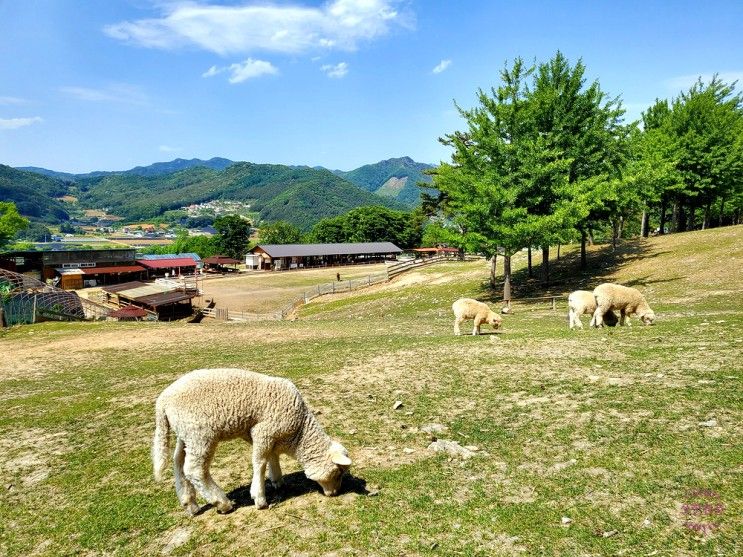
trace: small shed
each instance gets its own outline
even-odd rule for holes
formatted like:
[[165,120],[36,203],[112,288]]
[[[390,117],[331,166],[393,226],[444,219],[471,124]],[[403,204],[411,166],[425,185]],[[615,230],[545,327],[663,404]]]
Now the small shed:
[[176,289],[156,283],[145,283],[137,281],[127,283],[103,287],[102,290],[106,293],[107,301],[122,306],[132,306],[139,307],[157,315],[159,320],[179,319],[193,314],[192,299],[199,295],[198,290]]
[[202,260],[206,271],[209,272],[237,272],[237,265],[241,264],[241,261],[224,255],[216,255],[214,256],[208,257]]
[[142,308],[134,306],[126,306],[119,309],[115,310],[108,314],[108,318],[114,318],[120,321],[138,321],[153,314]]

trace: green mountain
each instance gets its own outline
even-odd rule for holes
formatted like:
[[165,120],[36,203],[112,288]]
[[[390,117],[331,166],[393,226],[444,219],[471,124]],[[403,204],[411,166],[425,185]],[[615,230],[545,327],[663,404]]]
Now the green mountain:
[[354,170],[346,172],[337,170],[332,172],[346,179],[365,190],[386,198],[394,199],[408,207],[414,207],[420,203],[420,192],[426,190],[417,186],[418,182],[432,183],[431,177],[422,172],[427,169],[433,168],[433,165],[415,162],[408,157],[394,158],[363,166]]
[[150,219],[168,211],[188,205],[219,199],[247,202],[266,221],[285,220],[305,230],[321,219],[342,214],[356,207],[368,205],[383,205],[394,208],[402,208],[395,200],[381,198],[362,189],[326,170],[240,162],[219,171],[203,167],[196,167],[168,174],[149,176],[129,174],[115,174],[81,179],[77,181],[80,205],[104,209],[128,220]]
[[68,219],[69,217],[62,202],[57,199],[67,194],[68,184],[61,180],[30,172],[20,170],[0,164],[0,201],[11,201],[15,203],[20,214],[38,221],[57,223]]
[[223,170],[235,162],[224,158],[215,157],[208,160],[195,159],[182,159],[178,158],[168,162],[159,162],[146,166],[138,166],[128,170],[122,171],[97,171],[81,174],[74,174],[54,171],[38,167],[19,167],[19,170],[23,170],[33,172],[54,178],[66,180],[74,180],[122,174],[126,175],[149,176],[157,176],[197,167],[203,167],[218,170]]

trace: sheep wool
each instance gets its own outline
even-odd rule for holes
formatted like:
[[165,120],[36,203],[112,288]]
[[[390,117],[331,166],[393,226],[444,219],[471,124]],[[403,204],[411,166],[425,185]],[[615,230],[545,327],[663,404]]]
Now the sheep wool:
[[266,508],[265,473],[277,488],[283,484],[279,460],[281,454],[291,455],[302,465],[308,478],[318,482],[326,495],[337,495],[343,475],[351,464],[346,449],[327,435],[292,382],[286,379],[264,375],[242,369],[219,368],[194,370],[177,379],[158,396],[155,406],[155,431],[152,449],[152,457],[155,479],[160,480],[166,467],[170,431],[175,432],[174,472],[176,493],[182,505],[191,516],[198,512],[197,493],[222,513],[230,512],[234,506],[208,472],[218,442],[241,437],[253,445],[252,458],[253,474],[250,493],[258,508]]
[[480,335],[480,327],[483,323],[487,323],[494,329],[499,329],[502,323],[502,318],[497,313],[493,312],[487,304],[468,298],[462,298],[452,303],[452,309],[455,315],[454,330],[454,335],[460,335],[460,325],[464,320],[473,319],[474,323],[472,335]]
[[[569,311],[568,315],[569,325],[570,329],[578,328],[582,329],[583,325],[579,316],[586,314],[593,315],[596,309],[596,301],[592,291],[581,290],[577,290],[569,294],[568,301]],[[604,323],[610,326],[615,326],[617,322],[617,316],[610,310],[604,314]],[[594,322],[592,317],[590,324],[592,327]]]
[[592,321],[593,326],[600,328],[603,324],[603,316],[610,311],[620,311],[619,325],[630,325],[629,317],[634,313],[646,325],[652,325],[655,319],[655,314],[640,291],[634,288],[612,283],[603,283],[596,287],[593,292],[596,302],[596,308]]

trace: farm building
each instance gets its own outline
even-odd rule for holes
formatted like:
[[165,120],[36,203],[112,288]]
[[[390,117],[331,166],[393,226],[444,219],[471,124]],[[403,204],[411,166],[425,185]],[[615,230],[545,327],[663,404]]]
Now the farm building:
[[28,251],[7,253],[0,256],[0,268],[25,274],[43,282],[49,279],[63,289],[70,290],[103,284],[112,284],[139,279],[145,275],[145,268],[135,263],[135,249],[96,249],[89,250]]
[[390,242],[373,242],[369,243],[302,244],[288,244],[284,245],[262,244],[255,246],[246,257],[246,266],[250,269],[277,270],[344,265],[379,262],[386,260],[394,260],[403,250]]
[[171,287],[155,283],[146,283],[135,281],[126,283],[102,287],[106,297],[106,302],[116,304],[121,308],[130,307],[136,307],[146,310],[149,314],[156,315],[159,320],[179,319],[193,314],[192,299],[200,294],[196,289],[175,289]]
[[409,250],[415,254],[416,258],[427,258],[436,256],[459,257],[461,251],[457,248],[449,247],[428,247],[426,248],[414,248]]
[[202,265],[200,257],[194,253],[181,253],[182,254],[148,255],[141,255],[136,259],[136,263],[144,267],[147,271],[147,276],[151,278],[155,277],[174,276],[190,274],[194,274],[198,268]]

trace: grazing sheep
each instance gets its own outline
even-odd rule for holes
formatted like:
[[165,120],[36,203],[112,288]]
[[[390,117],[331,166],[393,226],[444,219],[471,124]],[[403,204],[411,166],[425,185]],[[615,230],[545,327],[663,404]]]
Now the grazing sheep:
[[[576,327],[582,329],[583,327],[580,316],[584,314],[589,314],[593,315],[596,309],[596,301],[593,292],[584,290],[576,290],[569,295],[568,300],[569,311],[568,316],[570,330]],[[615,326],[617,322],[617,317],[612,311],[608,311],[604,316],[604,323],[610,326]],[[590,325],[593,326],[593,319],[592,317]]]
[[156,400],[156,425],[152,453],[155,480],[159,481],[166,467],[170,429],[177,435],[174,459],[175,488],[180,502],[189,514],[194,515],[199,509],[196,500],[196,491],[222,514],[231,511],[234,505],[212,478],[209,469],[218,442],[240,437],[253,444],[252,464],[253,472],[250,494],[259,510],[267,507],[264,476],[267,468],[269,479],[277,488],[283,484],[278,455],[287,454],[294,457],[303,467],[308,478],[318,482],[327,496],[336,495],[340,487],[343,474],[352,463],[345,448],[328,437],[293,383],[286,379],[258,374],[247,370],[222,368],[196,370],[182,376],[165,389]]
[[472,335],[480,335],[480,327],[482,323],[486,323],[493,327],[493,329],[498,329],[502,323],[502,318],[496,313],[491,310],[487,304],[468,298],[462,298],[452,303],[452,309],[455,315],[454,330],[455,335],[461,335],[459,326],[461,322],[467,319],[474,319],[474,325]]
[[655,319],[655,315],[642,294],[637,289],[612,283],[603,283],[596,287],[593,292],[596,302],[596,308],[592,321],[593,326],[600,328],[603,324],[603,316],[612,310],[620,311],[619,325],[630,325],[629,316],[636,313],[638,317],[645,325],[652,325]]

